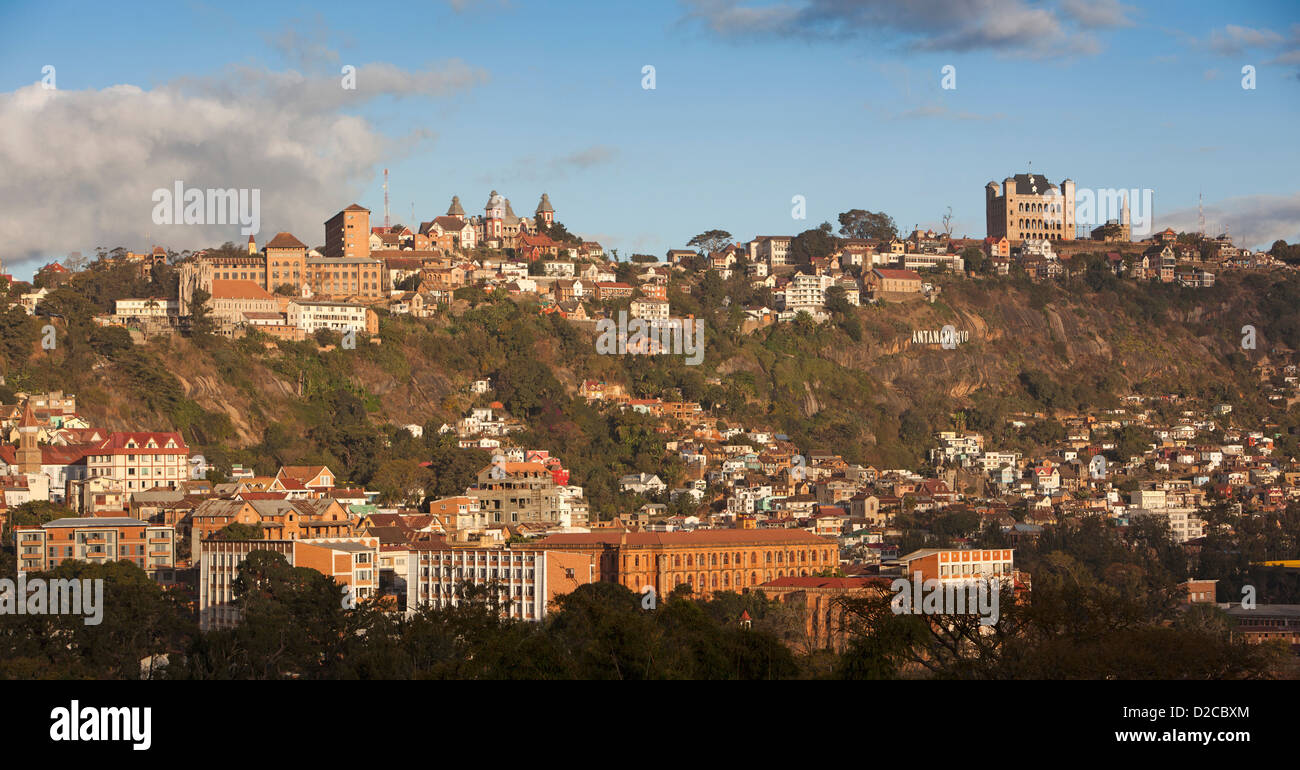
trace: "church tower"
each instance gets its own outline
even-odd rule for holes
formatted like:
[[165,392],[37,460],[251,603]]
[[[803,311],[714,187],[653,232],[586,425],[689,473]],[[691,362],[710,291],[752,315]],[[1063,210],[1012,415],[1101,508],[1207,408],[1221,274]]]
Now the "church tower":
[[458,196],[453,196],[450,206],[445,216],[456,217],[466,220],[466,213],[461,204]]
[[39,424],[34,417],[29,400],[25,406],[23,415],[18,425],[19,441],[15,459],[21,474],[39,474],[42,466],[42,453],[38,443]]
[[555,212],[547,194],[543,193],[539,204],[535,213],[535,221],[539,223],[544,222],[549,227],[554,221]]
[[491,241],[500,241],[504,233],[505,202],[498,192],[493,190],[485,207],[485,216],[484,239]]

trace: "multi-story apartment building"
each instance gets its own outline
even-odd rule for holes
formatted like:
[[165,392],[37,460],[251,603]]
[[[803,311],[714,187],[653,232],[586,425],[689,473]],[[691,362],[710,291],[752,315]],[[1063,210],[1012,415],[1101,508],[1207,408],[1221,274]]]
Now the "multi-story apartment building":
[[667,320],[669,316],[670,304],[667,300],[641,298],[633,300],[630,304],[630,314],[632,318],[658,321]]
[[515,462],[498,462],[484,468],[477,474],[477,484],[466,491],[466,495],[478,498],[484,516],[490,523],[499,524],[542,523],[557,524],[561,522],[561,495],[551,471],[543,463]]
[[364,305],[325,301],[295,300],[287,308],[287,320],[289,325],[302,329],[305,334],[310,335],[321,329],[329,329],[341,332],[351,329],[357,332],[373,335],[378,333],[378,316],[374,311]]
[[370,211],[355,203],[338,213],[325,222],[326,243],[323,253],[326,257],[337,258],[370,258]]
[[107,439],[89,448],[86,454],[87,478],[107,478],[118,482],[127,493],[159,487],[175,488],[189,479],[189,450],[179,432],[114,432]]
[[542,621],[556,597],[598,580],[596,558],[589,554],[538,549],[492,548],[455,548],[439,543],[418,543],[410,545],[405,578],[407,612],[426,606],[437,608],[454,606],[459,602],[461,586],[466,582],[479,587],[496,588],[504,616],[529,621]]
[[154,525],[136,519],[123,517],[105,518],[64,518],[37,525],[20,525],[13,528],[20,572],[46,571],[55,568],[65,561],[74,560],[100,564],[118,561],[130,561],[152,577],[167,580],[174,579],[175,557],[175,534],[172,526]]
[[814,316],[824,312],[825,291],[836,282],[830,275],[811,275],[803,273],[796,273],[784,288],[781,305],[781,309],[797,312],[806,312]]
[[638,593],[648,586],[662,597],[681,585],[689,585],[694,596],[706,598],[716,591],[736,591],[786,576],[808,577],[839,566],[839,554],[837,541],[797,529],[710,529],[703,530],[664,532],[631,532],[620,530],[551,535],[538,543],[541,548],[589,554],[597,558],[601,581],[616,582]]
[[1004,237],[1012,241],[1029,239],[1070,240],[1075,239],[1075,183],[1067,178],[1059,186],[1049,183],[1044,176],[1028,173],[1006,178],[1001,186],[991,180],[986,187],[986,212],[987,236],[997,238]]
[[[199,578],[198,608],[200,628],[204,630],[230,628],[238,624],[240,617],[239,609],[235,605],[234,584],[240,566],[253,551],[269,551],[282,554],[290,566],[311,568],[333,579],[341,586],[346,587],[348,596],[358,602],[377,596],[379,584],[379,538],[354,537],[350,538],[325,538],[298,540],[260,540],[226,541],[210,539],[199,541],[197,555]],[[344,600],[344,591],[340,589],[340,601]]]
[[982,453],[984,440],[982,434],[972,433],[968,434],[949,431],[944,431],[937,434],[939,446],[930,450],[931,460],[936,463],[950,463],[957,461],[966,466]]
[[367,257],[308,257],[305,262],[306,280],[314,294],[339,297],[357,296],[369,299],[377,299],[384,296],[383,277],[385,273],[383,261]]
[[919,572],[922,580],[934,579],[943,582],[959,582],[980,579],[998,579],[1009,584],[1014,575],[1014,549],[920,549],[899,558],[904,567],[904,576],[910,579]]
[[749,261],[763,261],[771,267],[783,266],[788,264],[788,251],[793,238],[789,236],[758,236],[749,243]]
[[1195,508],[1171,507],[1145,508],[1137,507],[1129,510],[1130,519],[1137,519],[1145,517],[1153,517],[1163,519],[1167,522],[1173,541],[1177,544],[1182,544],[1190,540],[1204,536],[1205,521],[1197,516]]

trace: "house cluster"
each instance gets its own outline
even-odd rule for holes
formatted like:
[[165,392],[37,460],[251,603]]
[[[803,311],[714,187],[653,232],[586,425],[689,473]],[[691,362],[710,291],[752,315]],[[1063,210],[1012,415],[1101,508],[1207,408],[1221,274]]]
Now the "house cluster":
[[[950,510],[970,510],[990,518],[1014,537],[1037,537],[1045,527],[1083,516],[1099,516],[1122,528],[1146,517],[1165,522],[1174,542],[1194,550],[1205,533],[1204,509],[1216,501],[1229,501],[1261,512],[1275,511],[1300,498],[1300,463],[1274,456],[1275,437],[1267,429],[1247,432],[1218,424],[1231,409],[1226,405],[1182,410],[1177,421],[1160,420],[1154,406],[1179,402],[1172,395],[1158,399],[1129,395],[1123,408],[1065,418],[1066,436],[1035,457],[986,445],[983,435],[963,432],[940,432],[931,456],[936,476],[947,481],[956,495],[943,506]],[[1137,453],[1124,456],[1114,437],[1121,429],[1135,430],[1151,438]],[[1044,415],[1018,415],[1011,418],[1011,427],[1023,427]],[[913,509],[924,510],[931,502],[918,495]]]

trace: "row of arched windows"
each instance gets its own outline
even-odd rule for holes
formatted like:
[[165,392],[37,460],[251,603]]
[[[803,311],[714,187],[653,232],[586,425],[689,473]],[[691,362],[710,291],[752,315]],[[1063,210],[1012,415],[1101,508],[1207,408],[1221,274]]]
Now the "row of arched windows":
[[[788,569],[760,571],[731,571],[707,573],[669,573],[665,575],[664,590],[668,591],[677,585],[686,584],[697,590],[731,589],[757,586],[766,581],[786,577],[809,577],[809,569]],[[630,587],[634,590],[638,590],[651,582],[650,576],[643,574],[634,574],[629,576]]]
[[[792,564],[801,563],[824,564],[829,563],[831,557],[830,552],[817,549],[800,549],[796,550],[765,550],[760,558],[760,551],[740,552],[714,552],[706,554],[674,554],[671,558],[673,568],[689,567],[746,566],[757,566],[761,564]],[[650,566],[652,557],[646,556],[644,562],[641,555],[633,555],[631,564],[624,562],[624,567]],[[667,568],[669,556],[665,555],[657,556],[660,568]]]

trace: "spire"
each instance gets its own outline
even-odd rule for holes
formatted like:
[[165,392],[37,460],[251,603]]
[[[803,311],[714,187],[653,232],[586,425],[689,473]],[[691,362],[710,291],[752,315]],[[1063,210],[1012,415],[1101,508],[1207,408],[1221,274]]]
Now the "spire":
[[19,428],[38,428],[39,424],[34,416],[29,399],[25,404],[23,415],[18,425]]

